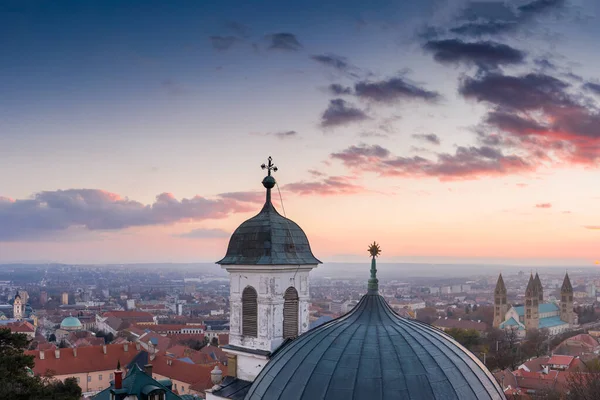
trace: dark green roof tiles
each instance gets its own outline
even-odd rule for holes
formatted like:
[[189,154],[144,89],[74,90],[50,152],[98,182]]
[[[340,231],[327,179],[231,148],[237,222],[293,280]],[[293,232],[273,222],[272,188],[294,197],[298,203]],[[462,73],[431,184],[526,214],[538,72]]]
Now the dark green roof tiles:
[[242,223],[235,231],[231,237],[225,257],[216,263],[223,265],[313,265],[321,263],[312,253],[309,242],[305,233],[296,223],[280,215],[275,209],[270,200],[270,193],[268,193],[266,203],[258,215]]
[[302,335],[276,353],[255,380],[247,395],[245,400],[338,400],[361,399],[378,400],[405,399],[428,400],[432,399],[457,400],[505,399],[503,392],[485,366],[474,356],[449,336],[434,327],[414,320],[402,318],[396,315],[380,295],[369,294],[363,297],[359,303],[351,312],[340,318],[320,326]]

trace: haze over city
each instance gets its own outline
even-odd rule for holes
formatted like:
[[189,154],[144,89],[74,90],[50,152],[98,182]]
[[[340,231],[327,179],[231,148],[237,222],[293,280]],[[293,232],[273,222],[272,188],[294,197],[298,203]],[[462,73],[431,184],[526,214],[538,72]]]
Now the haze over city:
[[[409,263],[593,266],[600,257],[600,177],[598,167],[600,153],[598,52],[594,50],[600,35],[597,1],[471,2],[378,2],[262,2],[62,1],[57,3],[5,1],[0,4],[0,42],[3,50],[0,72],[0,262],[126,263],[137,262],[211,262],[220,259],[234,228],[258,211],[264,201],[260,164],[272,155],[286,215],[303,225],[315,253],[326,262],[357,262],[363,258],[364,244],[375,239],[383,245],[382,262]],[[274,205],[283,213],[278,191],[274,193]]]

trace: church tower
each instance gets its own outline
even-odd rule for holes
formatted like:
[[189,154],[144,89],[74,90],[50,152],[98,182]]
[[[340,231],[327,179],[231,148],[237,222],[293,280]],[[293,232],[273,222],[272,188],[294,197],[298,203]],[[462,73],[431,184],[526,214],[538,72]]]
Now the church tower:
[[217,262],[230,274],[230,342],[222,348],[228,353],[228,375],[252,382],[265,365],[274,351],[287,339],[292,339],[309,330],[309,272],[321,263],[312,253],[306,234],[296,223],[279,214],[274,207],[271,200],[271,190],[277,185],[272,173],[278,171],[269,156],[268,165],[263,164],[262,168],[267,170],[268,175],[261,181],[266,190],[266,200],[262,209],[257,215],[241,224],[231,236],[225,257]]
[[543,299],[543,286],[539,277],[538,273],[536,272],[534,280],[538,291],[539,303],[540,304],[542,304],[544,300]]
[[493,328],[499,328],[499,326],[504,320],[506,314],[508,310],[507,297],[507,291],[501,273],[498,278],[496,287],[494,293],[494,301],[495,305],[494,310]]
[[13,318],[18,320],[22,320],[23,319],[24,309],[24,305],[21,298],[18,292],[15,296],[13,306]]
[[526,289],[525,298],[525,326],[526,330],[533,329],[538,329],[539,325],[539,292],[537,283],[532,274],[530,274],[530,278]]
[[561,289],[560,314],[560,319],[573,325],[574,321],[573,298],[573,289],[569,278],[568,273],[566,273],[564,279]]

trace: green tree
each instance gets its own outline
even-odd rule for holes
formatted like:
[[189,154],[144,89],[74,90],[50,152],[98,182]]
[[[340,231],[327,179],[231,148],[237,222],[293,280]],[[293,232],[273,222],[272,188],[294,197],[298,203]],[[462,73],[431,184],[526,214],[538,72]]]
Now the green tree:
[[50,342],[56,342],[56,337],[54,333],[53,333],[49,335],[48,340]]
[[12,334],[9,329],[0,329],[0,399],[23,400],[37,399],[42,400],[79,400],[83,394],[74,377],[67,379],[63,382],[47,377],[42,378],[33,375],[34,357],[23,353],[30,341],[24,334]]
[[473,329],[468,329],[452,328],[447,330],[446,329],[446,333],[453,337],[459,343],[471,351],[475,351],[475,347],[480,344],[480,336],[479,332]]
[[217,338],[216,336],[211,339],[211,345],[216,346],[220,345],[219,344],[218,337]]

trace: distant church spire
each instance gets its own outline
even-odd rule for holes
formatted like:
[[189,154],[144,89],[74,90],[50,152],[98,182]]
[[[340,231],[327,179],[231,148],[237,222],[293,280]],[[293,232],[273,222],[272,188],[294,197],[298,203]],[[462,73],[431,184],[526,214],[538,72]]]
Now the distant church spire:
[[539,277],[538,273],[536,272],[534,280],[538,294],[539,302],[542,303],[543,301],[543,286]]
[[568,273],[565,273],[565,275],[561,289],[561,292],[568,292],[572,293],[573,291],[573,290]]

